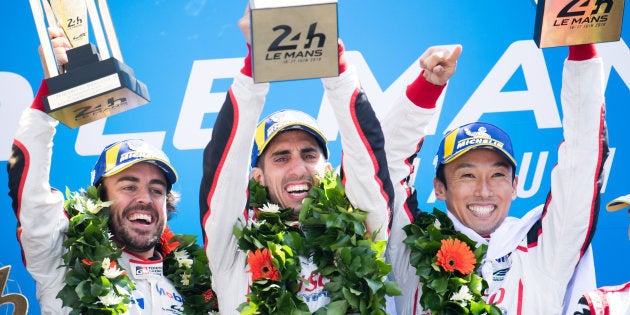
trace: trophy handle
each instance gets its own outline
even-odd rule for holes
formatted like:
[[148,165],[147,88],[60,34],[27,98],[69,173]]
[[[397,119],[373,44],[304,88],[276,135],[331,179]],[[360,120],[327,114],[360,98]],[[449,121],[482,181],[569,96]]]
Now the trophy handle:
[[[124,62],[112,21],[109,9],[106,0],[98,0],[98,10],[94,0],[86,0],[89,17],[93,24],[93,29],[96,40],[102,59],[108,59],[110,56],[110,52],[113,57],[122,62]],[[101,47],[105,47],[105,49],[100,49]],[[101,22],[101,17],[102,19],[102,25]]]
[[94,33],[99,53],[102,59],[108,59],[110,56],[106,40],[104,35],[102,26],[99,15],[94,0],[85,0],[87,5],[87,9],[90,21],[92,24],[92,29]]
[[122,55],[114,28],[109,9],[106,0],[98,0],[98,4],[101,15],[103,18],[103,24],[105,32],[109,45],[109,47],[113,57],[123,62]]
[[[57,25],[56,21],[53,14],[49,4],[46,1],[43,9],[40,0],[29,0],[34,18],[35,23],[41,47],[40,54],[45,75],[47,78],[58,75],[59,71],[49,38],[47,28],[44,22],[45,18],[48,19],[49,25]],[[44,15],[44,10],[47,10],[46,17]]]
[[[124,62],[112,21],[109,9],[106,0],[98,0],[98,9],[95,0],[77,0],[80,1],[85,1],[90,23],[94,34],[98,50],[102,59],[106,59],[110,58],[110,54],[119,61]],[[64,72],[64,69],[58,67],[50,41],[47,27],[59,25],[55,15],[48,0],[29,0],[41,46],[40,55],[44,72],[46,78],[54,77]]]

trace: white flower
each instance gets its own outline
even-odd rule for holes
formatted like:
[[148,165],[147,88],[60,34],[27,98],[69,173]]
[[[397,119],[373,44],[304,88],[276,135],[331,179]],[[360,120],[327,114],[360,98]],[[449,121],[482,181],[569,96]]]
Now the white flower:
[[434,227],[439,230],[441,227],[441,225],[440,221],[436,219],[433,224]]
[[181,268],[182,266],[188,269],[192,267],[193,261],[192,259],[181,259],[183,260],[178,260],[178,264]]
[[84,201],[83,203],[81,200],[77,199],[74,206],[76,210],[80,213],[85,213]]
[[103,208],[94,203],[95,202],[91,199],[89,199],[86,201],[86,205],[87,211],[93,214],[96,214]]
[[175,259],[179,261],[179,260],[188,259],[189,257],[187,252],[182,250],[176,250],[174,253],[174,255]]
[[452,301],[461,301],[465,302],[471,300],[473,297],[469,290],[468,286],[464,285],[462,285],[457,293],[453,294],[451,298]]
[[[118,268],[119,267],[115,264],[111,265],[109,258],[105,258],[103,262],[102,266],[104,270],[103,274],[106,278],[111,279],[113,279],[121,275],[124,271]],[[107,261],[107,266],[106,264]],[[109,266],[112,265],[111,267]]]
[[183,274],[182,277],[181,282],[184,286],[188,286],[190,283],[190,276],[192,275],[188,274]]
[[116,291],[117,291],[119,295],[124,296],[129,296],[131,295],[130,292],[125,289],[125,288],[118,285],[115,285]]
[[112,290],[110,291],[109,291],[107,295],[98,297],[100,302],[104,305],[107,306],[111,306],[116,305],[122,302],[123,301],[123,297],[118,295]]
[[101,267],[104,269],[108,269],[111,263],[111,262],[109,258],[105,258],[102,263]]
[[185,251],[175,251],[174,255],[179,267],[191,268],[193,263],[193,260],[189,258],[188,253]]
[[75,191],[70,194],[70,199],[74,199],[77,200],[81,198],[83,196],[80,193]]
[[105,270],[104,271],[104,276],[109,279],[113,279],[121,275],[124,271],[120,269],[116,266],[112,267],[114,268],[109,268]]
[[272,204],[268,203],[264,205],[263,206],[260,210],[264,212],[271,213],[278,213],[280,209],[278,205],[276,204]]

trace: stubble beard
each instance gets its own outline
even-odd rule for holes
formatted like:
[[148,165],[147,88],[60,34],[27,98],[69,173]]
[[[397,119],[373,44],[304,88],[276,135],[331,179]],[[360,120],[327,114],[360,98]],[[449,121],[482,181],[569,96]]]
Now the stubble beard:
[[120,217],[113,216],[110,225],[110,229],[114,238],[118,244],[122,246],[127,250],[133,252],[145,252],[154,249],[160,238],[164,225],[163,221],[157,222],[156,229],[148,232],[140,232],[130,227],[124,225],[122,222],[128,222],[123,219],[129,211],[135,210],[137,209],[148,210],[152,212],[154,217],[159,218],[157,211],[152,206],[137,206],[124,209]]

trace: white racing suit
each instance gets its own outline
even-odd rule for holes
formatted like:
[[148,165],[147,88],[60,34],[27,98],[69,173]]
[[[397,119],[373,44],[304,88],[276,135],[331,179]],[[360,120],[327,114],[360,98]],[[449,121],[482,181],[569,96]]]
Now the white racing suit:
[[[67,268],[58,268],[63,263],[62,256],[64,252],[63,242],[66,238],[64,233],[68,227],[68,217],[63,208],[64,194],[58,190],[50,187],[49,181],[54,133],[59,122],[38,109],[27,108],[22,114],[12,148],[12,155],[8,163],[10,195],[12,199],[12,206],[18,221],[17,236],[22,248],[23,260],[27,269],[36,282],[36,292],[42,314],[66,314],[70,312],[70,308],[62,308],[62,300],[55,298],[64,285],[64,278]],[[177,293],[170,280],[162,275],[162,261],[142,259],[124,251],[118,262],[136,284],[128,314],[181,314],[183,309],[181,295]],[[39,96],[34,102],[42,102]]]
[[[211,140],[204,151],[203,174],[200,191],[201,224],[213,279],[213,288],[217,295],[221,314],[235,314],[238,306],[245,301],[252,275],[245,272],[247,254],[239,249],[233,230],[239,219],[246,223],[248,219],[248,191],[250,160],[255,132],[270,84],[254,84],[253,79],[238,72],[215,123]],[[390,204],[393,194],[383,148],[383,137],[379,122],[360,86],[353,67],[349,68],[338,77],[321,79],[338,123],[344,152],[342,162],[342,176],[348,198],[355,207],[369,212],[366,225],[371,234],[380,229],[380,239],[386,238],[390,216]],[[329,298],[323,288],[324,279],[320,279],[319,275],[309,273],[317,267],[302,256],[302,275],[310,283],[302,285],[299,294],[313,311],[329,303]]]
[[[551,174],[551,190],[544,204],[526,214],[522,219],[510,217],[487,239],[464,226],[448,213],[457,228],[475,241],[489,245],[480,273],[490,285],[485,300],[494,303],[506,314],[561,314],[569,297],[578,297],[586,291],[577,291],[568,296],[567,287],[578,263],[589,247],[599,207],[600,174],[608,151],[605,135],[602,61],[598,57],[584,61],[565,60],[562,95],[564,142],[559,146],[558,161]],[[409,263],[409,250],[402,242],[406,236],[402,227],[414,221],[414,214],[418,211],[415,193],[406,183],[414,171],[412,163],[423,142],[425,129],[436,110],[418,107],[405,98],[394,107],[383,122],[383,130],[386,140],[386,149],[391,178],[396,192],[393,222],[387,250],[388,261],[393,265],[393,280],[397,281],[404,295],[396,298],[396,308],[399,315],[429,314],[418,304],[422,293],[414,268]]]

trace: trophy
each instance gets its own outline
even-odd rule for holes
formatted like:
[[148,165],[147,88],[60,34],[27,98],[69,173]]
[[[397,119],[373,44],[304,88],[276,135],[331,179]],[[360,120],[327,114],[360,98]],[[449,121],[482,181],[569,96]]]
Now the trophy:
[[538,0],[534,33],[534,39],[539,48],[616,41],[620,40],[622,21],[624,10],[624,0],[602,0],[586,1],[566,0]]
[[[98,0],[98,9],[95,0],[29,0],[42,49],[42,60],[49,94],[42,99],[47,113],[67,126],[73,128],[149,103],[149,97],[146,85],[136,79],[132,69],[124,64],[106,1]],[[58,68],[53,52],[46,24],[50,26],[58,26],[62,28],[72,47],[67,51],[68,63]],[[88,20],[92,26],[92,31],[96,39],[97,46],[90,43],[88,37]]]
[[251,0],[250,5],[253,78],[255,82],[266,82],[338,76],[338,43],[337,0]]

